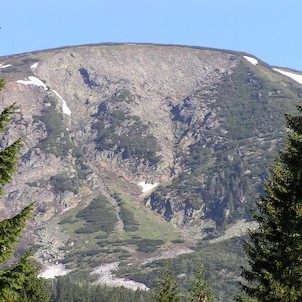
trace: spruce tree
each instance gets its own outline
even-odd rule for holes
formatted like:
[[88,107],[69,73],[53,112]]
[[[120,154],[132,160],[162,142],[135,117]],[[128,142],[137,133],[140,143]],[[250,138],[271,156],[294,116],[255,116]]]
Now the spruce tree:
[[21,264],[23,261],[27,266],[27,270],[22,272],[25,276],[25,281],[22,289],[18,291],[19,295],[18,302],[45,302],[49,301],[46,290],[47,286],[46,280],[42,278],[37,277],[40,267],[31,257],[31,253],[27,252],[20,260]]
[[280,152],[275,160],[275,164],[265,185],[265,194],[257,204],[258,209],[254,216],[259,225],[258,230],[249,233],[249,240],[245,242],[245,250],[249,260],[249,268],[242,268],[242,275],[245,279],[241,286],[250,299],[242,297],[240,301],[287,302],[302,302],[302,106],[298,106],[298,116],[286,115],[287,125],[289,130],[284,151]]
[[180,300],[179,294],[178,291],[178,285],[173,273],[171,269],[170,263],[166,263],[164,268],[159,279],[158,278],[157,286],[155,290],[154,301],[157,302],[179,302]]
[[[21,301],[22,296],[21,295],[24,288],[29,280],[29,277],[33,277],[33,268],[27,253],[15,264],[8,266],[5,262],[10,259],[13,253],[13,246],[19,238],[25,226],[26,221],[31,213],[33,205],[27,206],[18,214],[11,218],[0,221],[0,263],[1,267],[0,274],[0,302],[8,302]],[[15,167],[18,160],[18,151],[21,145],[21,139],[19,139],[10,145],[5,147],[0,146],[0,195],[4,194],[3,187],[11,181],[13,172],[15,172]],[[2,111],[0,115],[0,132],[4,132],[6,128],[11,116],[15,109],[15,104]],[[5,82],[0,78],[0,92],[3,88]]]
[[209,285],[209,284],[205,279],[205,272],[204,267],[201,261],[200,262],[197,266],[197,270],[196,270],[194,278],[192,282],[192,288],[189,292],[189,297],[188,301],[191,302],[214,302],[214,297],[213,292]]

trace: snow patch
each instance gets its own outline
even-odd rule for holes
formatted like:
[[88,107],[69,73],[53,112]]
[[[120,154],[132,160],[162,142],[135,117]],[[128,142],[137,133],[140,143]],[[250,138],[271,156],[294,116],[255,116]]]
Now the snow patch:
[[243,56],[247,61],[254,65],[257,65],[258,64],[258,60],[254,58],[247,56]]
[[122,286],[135,290],[139,289],[142,290],[149,290],[149,289],[145,284],[133,281],[134,280],[128,280],[124,278],[116,278],[112,272],[112,270],[116,270],[119,264],[119,262],[112,262],[114,263],[110,263],[102,265],[98,267],[94,270],[91,273],[91,275],[95,274],[99,275],[99,276],[98,280],[93,284],[102,284],[113,287]]
[[142,181],[137,184],[137,185],[141,187],[143,189],[141,189],[143,193],[147,192],[153,189],[159,185],[158,183],[146,183],[146,181]]
[[301,74],[297,74],[292,72],[282,70],[277,68],[274,68],[272,69],[286,76],[291,78],[297,82],[301,84],[302,84],[302,76]]
[[0,64],[0,69],[4,69],[9,67],[13,65],[10,64],[8,64],[6,65]]
[[69,116],[71,115],[71,111],[67,105],[66,101],[65,101],[57,91],[53,90],[52,90],[56,95],[62,102],[62,107],[63,113],[69,115]]
[[28,76],[29,81],[19,80],[15,82],[20,84],[27,85],[31,85],[40,86],[44,88],[45,90],[49,90],[48,89],[44,82],[43,82],[39,79],[36,77],[32,76]]
[[66,269],[64,265],[62,264],[59,264],[55,265],[50,265],[45,267],[45,269],[37,276],[47,279],[51,279],[56,277],[57,276],[62,276],[66,275],[72,271],[71,269]]
[[38,62],[34,63],[33,66],[32,64],[30,68],[32,69],[36,69],[38,65]]

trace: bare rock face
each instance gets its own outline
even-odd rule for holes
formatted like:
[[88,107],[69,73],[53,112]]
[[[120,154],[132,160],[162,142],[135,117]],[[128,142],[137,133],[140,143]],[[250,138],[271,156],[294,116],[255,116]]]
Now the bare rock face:
[[[12,65],[0,70],[0,76],[6,78],[6,87],[1,96],[1,108],[16,102],[18,107],[13,123],[2,139],[1,146],[8,144],[20,136],[24,137],[21,158],[14,180],[6,189],[6,195],[1,205],[3,218],[13,214],[32,201],[37,201],[37,209],[31,227],[35,233],[35,243],[41,247],[36,256],[43,262],[54,262],[66,258],[65,248],[73,246],[74,236],[88,230],[89,220],[84,209],[99,195],[104,196],[116,220],[111,231],[119,233],[127,230],[127,222],[137,209],[143,206],[146,211],[152,210],[176,228],[179,233],[189,239],[202,238],[220,230],[241,219],[251,220],[249,212],[255,202],[255,197],[261,191],[266,173],[285,132],[283,113],[292,111],[301,94],[301,85],[277,73],[267,65],[261,62],[253,64],[240,53],[207,49],[173,46],[120,44],[122,45],[95,45],[64,48],[0,58],[1,66]],[[160,184],[143,195],[137,183],[142,182]],[[128,203],[125,209],[118,196],[122,196],[133,203],[135,210]],[[63,227],[67,218],[71,226]],[[109,234],[105,226],[101,231]]]

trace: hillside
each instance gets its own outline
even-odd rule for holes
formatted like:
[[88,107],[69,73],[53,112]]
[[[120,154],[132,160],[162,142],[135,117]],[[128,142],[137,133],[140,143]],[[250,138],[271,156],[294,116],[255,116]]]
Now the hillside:
[[[248,228],[255,228],[250,212],[263,188],[264,179],[286,132],[284,114],[294,111],[302,96],[301,75],[295,71],[272,67],[250,55],[233,51],[175,46],[130,44],[112,44],[69,47],[0,58],[0,77],[6,78],[6,87],[1,96],[1,108],[16,102],[18,109],[11,127],[0,144],[7,144],[20,136],[24,137],[21,160],[13,182],[6,189],[6,195],[1,204],[1,217],[8,217],[32,201],[37,201],[38,206],[26,236],[26,242],[33,244],[36,258],[44,265],[65,264],[63,269],[88,268],[92,270],[105,263],[142,263],[150,258],[159,257],[169,251],[172,257],[192,250],[219,244],[229,238],[242,236]],[[234,281],[237,277],[233,275],[229,278]]]

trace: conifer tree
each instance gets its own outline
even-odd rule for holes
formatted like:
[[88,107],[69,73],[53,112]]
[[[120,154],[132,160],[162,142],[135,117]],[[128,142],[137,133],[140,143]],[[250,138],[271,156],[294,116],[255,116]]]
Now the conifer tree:
[[[0,221],[0,263],[1,267],[0,274],[0,302],[8,302],[21,301],[21,293],[29,279],[30,276],[33,277],[33,267],[29,260],[29,254],[25,254],[18,262],[8,267],[5,263],[13,255],[13,246],[17,241],[21,234],[21,233],[25,226],[26,221],[31,213],[33,205],[32,205],[27,206],[18,214],[11,218]],[[10,145],[5,147],[0,147],[0,196],[4,193],[3,187],[10,182],[18,159],[18,151],[21,145],[21,139],[19,139]],[[0,115],[0,132],[4,132],[10,119],[11,115],[15,109],[15,104],[2,111]],[[3,88],[5,82],[0,78],[0,92]]]
[[46,290],[47,286],[46,280],[42,278],[37,277],[40,267],[35,261],[31,259],[31,253],[27,252],[20,260],[20,262],[28,263],[27,270],[23,272],[25,276],[25,281],[21,290],[18,291],[19,295],[18,302],[45,302],[49,301]]
[[275,164],[267,181],[265,187],[265,194],[257,204],[259,210],[254,215],[255,219],[259,225],[259,229],[249,233],[249,239],[245,244],[246,253],[249,259],[249,268],[242,269],[242,276],[246,279],[242,286],[245,293],[252,299],[244,298],[238,301],[289,302],[302,302],[302,106],[297,106],[299,114],[295,116],[290,115],[286,115],[287,125],[289,130],[284,151],[280,152],[276,159]]
[[170,263],[166,263],[166,264],[159,279],[157,283],[157,287],[156,287],[154,300],[157,302],[178,302],[181,300],[180,299],[178,291],[178,285],[176,280],[171,269]]
[[195,276],[192,283],[192,288],[190,292],[189,293],[189,302],[214,302],[214,297],[213,292],[209,285],[209,284],[205,279],[205,271],[202,262],[200,262],[197,267],[197,269],[195,273]]

